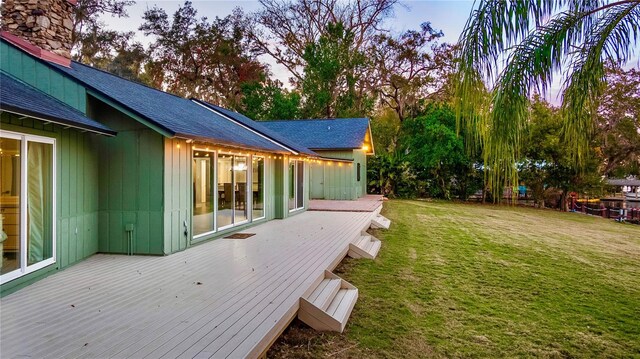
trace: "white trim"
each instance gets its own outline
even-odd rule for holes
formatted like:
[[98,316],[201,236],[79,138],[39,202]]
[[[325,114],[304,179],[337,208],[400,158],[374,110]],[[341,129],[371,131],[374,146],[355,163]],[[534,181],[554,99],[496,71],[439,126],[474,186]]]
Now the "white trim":
[[219,231],[223,231],[227,229],[233,228],[236,225],[233,223],[230,224],[222,227],[220,227],[216,230]]
[[[20,268],[0,276],[0,284],[3,284],[56,263],[57,257],[57,195],[58,191],[57,186],[57,143],[55,138],[10,131],[0,130],[0,137],[17,140],[21,140],[20,147],[20,164],[21,168],[20,191],[20,220],[19,237],[20,245],[19,249],[20,263]],[[27,265],[27,187],[26,183],[27,177],[27,162],[28,158],[27,151],[29,142],[49,144],[52,146],[51,163],[51,199],[52,203],[51,218],[51,251],[52,249],[51,257],[31,265]]]
[[[203,237],[216,233],[216,230],[212,230],[214,231],[211,231],[199,234],[192,237],[192,240],[196,240]],[[215,220],[214,221],[215,223]]]
[[[370,121],[368,121],[368,132],[371,145],[371,155],[375,155],[375,149],[374,144],[371,127]],[[367,155],[367,151],[363,151],[365,152],[365,159]]]
[[217,114],[231,122],[269,141],[296,155],[300,153],[270,138],[260,133],[241,123],[220,112],[205,105],[196,100],[191,99],[191,101],[212,112]]

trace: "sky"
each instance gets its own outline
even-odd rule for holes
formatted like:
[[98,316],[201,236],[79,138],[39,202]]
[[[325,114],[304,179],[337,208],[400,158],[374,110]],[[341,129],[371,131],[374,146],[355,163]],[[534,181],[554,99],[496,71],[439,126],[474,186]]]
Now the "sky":
[[[420,24],[429,21],[434,29],[442,30],[444,34],[443,42],[456,43],[473,6],[473,0],[406,0],[396,7],[394,16],[388,20],[387,26],[397,33],[412,29],[419,29]],[[135,5],[128,7],[129,18],[114,18],[107,16],[102,19],[110,28],[122,31],[137,31],[137,40],[146,45],[151,40],[145,38],[143,34],[137,30],[142,22],[142,16],[145,10],[157,6],[163,8],[170,15],[174,13],[184,1],[164,0],[162,1],[137,1]],[[262,8],[258,1],[244,0],[227,1],[211,0],[192,0],[194,8],[198,11],[198,16],[204,16],[208,18],[223,17],[231,13],[235,7],[241,7],[247,13],[254,12]],[[276,63],[271,59],[265,56],[261,61],[268,63],[274,76],[284,84],[288,84],[289,75],[286,69]]]
[[[419,29],[420,24],[429,21],[434,29],[442,30],[444,34],[441,42],[456,43],[462,31],[474,4],[474,0],[401,0],[401,4],[396,6],[394,16],[387,20],[387,25],[392,31],[399,33],[412,29]],[[157,6],[163,8],[171,16],[185,1],[165,0],[157,1],[137,1],[135,5],[128,8],[129,18],[120,18],[104,17],[103,21],[111,28],[123,31],[137,31],[137,40],[146,45],[151,41],[137,30],[142,22],[142,16],[145,10]],[[192,0],[194,8],[198,11],[198,16],[204,16],[208,18],[223,17],[231,13],[235,7],[242,7],[246,14],[262,9],[258,1],[248,0],[222,1],[218,0]],[[271,58],[265,55],[259,59],[268,64],[274,77],[287,86],[290,75],[284,67],[279,65]],[[561,101],[559,97],[561,86],[560,80],[562,76],[557,73],[546,97],[552,103],[558,105]],[[636,52],[625,68],[640,67],[640,50],[636,49]]]

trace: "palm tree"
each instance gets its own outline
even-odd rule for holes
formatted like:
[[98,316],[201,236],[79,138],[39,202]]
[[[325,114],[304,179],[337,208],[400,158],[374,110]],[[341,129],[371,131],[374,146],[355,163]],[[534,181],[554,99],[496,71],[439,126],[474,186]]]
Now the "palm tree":
[[[640,0],[613,1],[597,0],[480,0],[470,17],[460,38],[459,57],[456,86],[456,104],[459,126],[465,126],[467,134],[474,134],[470,141],[483,151],[488,185],[495,193],[505,185],[517,185],[516,163],[519,156],[519,147],[527,125],[530,98],[536,93],[547,94],[555,75],[562,74],[562,91],[563,138],[569,144],[577,166],[584,163],[598,102],[605,85],[605,64],[610,61],[621,65],[626,63],[633,54],[640,30]],[[491,90],[487,91],[485,84],[489,84]]]

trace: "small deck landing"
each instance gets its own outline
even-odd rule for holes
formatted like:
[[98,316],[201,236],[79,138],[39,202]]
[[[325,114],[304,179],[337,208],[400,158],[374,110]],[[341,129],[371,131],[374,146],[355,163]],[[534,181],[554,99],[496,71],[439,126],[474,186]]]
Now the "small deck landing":
[[383,203],[383,196],[379,195],[367,195],[356,200],[321,200],[315,199],[310,201],[309,206],[309,211],[328,211],[351,212],[379,212]]

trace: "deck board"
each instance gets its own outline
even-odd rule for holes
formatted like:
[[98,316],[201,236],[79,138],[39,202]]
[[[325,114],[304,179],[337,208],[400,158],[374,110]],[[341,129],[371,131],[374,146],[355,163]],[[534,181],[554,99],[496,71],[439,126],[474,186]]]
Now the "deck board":
[[325,269],[333,269],[347,252],[350,241],[371,223],[372,212],[314,212],[310,211],[282,220],[275,220],[251,228],[256,236],[237,240],[221,239],[195,246],[167,257],[97,255],[1,299],[0,357],[7,358],[22,356],[75,358],[108,357],[257,357],[275,339],[296,314],[301,296],[308,294],[323,277]]

